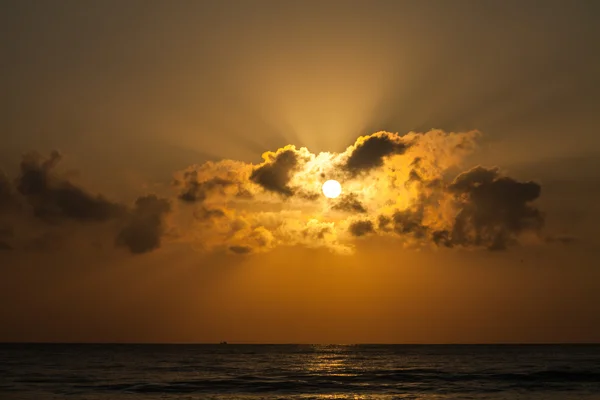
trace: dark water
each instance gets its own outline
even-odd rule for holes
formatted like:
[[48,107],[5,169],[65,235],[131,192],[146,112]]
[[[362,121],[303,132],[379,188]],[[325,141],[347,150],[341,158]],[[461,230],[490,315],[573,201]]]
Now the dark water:
[[0,344],[0,399],[226,399],[513,399],[600,399],[600,345],[495,345],[452,346],[370,345],[345,346],[335,345],[62,345]]

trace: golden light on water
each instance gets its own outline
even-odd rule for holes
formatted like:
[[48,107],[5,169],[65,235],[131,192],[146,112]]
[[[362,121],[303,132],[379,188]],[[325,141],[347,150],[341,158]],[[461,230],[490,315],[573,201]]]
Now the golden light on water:
[[341,185],[338,181],[334,180],[327,180],[322,186],[322,190],[324,195],[328,198],[336,198],[341,194],[342,190]]

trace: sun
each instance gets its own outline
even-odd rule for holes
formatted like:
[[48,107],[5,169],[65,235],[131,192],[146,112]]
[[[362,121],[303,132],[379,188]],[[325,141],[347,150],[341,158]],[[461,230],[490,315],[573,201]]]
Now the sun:
[[334,180],[327,180],[322,186],[322,190],[324,195],[328,198],[336,198],[341,194],[342,190],[341,185],[338,181]]

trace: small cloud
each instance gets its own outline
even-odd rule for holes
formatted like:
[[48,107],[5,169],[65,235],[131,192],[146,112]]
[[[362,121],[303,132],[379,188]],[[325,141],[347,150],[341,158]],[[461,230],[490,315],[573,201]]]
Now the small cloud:
[[358,237],[366,235],[370,233],[374,233],[374,226],[372,221],[366,220],[361,221],[357,221],[350,224],[349,230],[352,236]]
[[454,195],[459,207],[451,234],[451,239],[454,244],[484,246],[492,250],[504,250],[507,246],[515,241],[515,236],[525,231],[531,231],[538,232],[544,224],[544,215],[534,206],[530,204],[540,196],[541,190],[540,185],[534,182],[519,182],[509,177],[502,176],[497,168],[486,168],[478,166],[457,176],[455,180],[449,185],[448,191]]
[[354,174],[382,166],[385,157],[395,154],[402,154],[408,149],[409,145],[403,141],[402,137],[396,134],[382,132],[359,138],[355,144],[343,167]]
[[341,195],[332,208],[332,209],[352,213],[366,213],[367,210],[362,203],[358,200],[358,196],[354,193],[350,193],[350,194]]
[[418,237],[423,237],[428,228],[422,224],[422,217],[419,213],[408,210],[396,211],[392,216],[391,221],[393,225],[393,230],[397,233],[401,235],[408,234],[412,234]]
[[298,156],[295,150],[295,147],[291,146],[275,153],[268,152],[263,155],[265,162],[256,168],[252,173],[250,177],[251,180],[262,187],[266,190],[286,196],[291,196],[295,193],[288,185],[291,178],[291,173],[298,165]]
[[134,208],[129,216],[127,223],[119,233],[116,240],[117,245],[127,247],[133,254],[141,254],[159,248],[161,243],[161,238],[165,233],[164,218],[171,208],[168,200],[159,198],[154,195],[148,195],[137,199]]
[[248,254],[252,252],[252,248],[248,246],[239,246],[233,245],[235,246],[230,246],[229,249],[232,252],[239,255]]
[[209,209],[205,207],[198,207],[194,212],[195,218],[202,221],[206,221],[214,219],[222,218],[226,216],[226,212],[221,209],[217,208],[213,209]]
[[184,179],[182,184],[183,188],[179,196],[179,199],[189,203],[198,202],[203,202],[208,197],[211,192],[220,191],[224,195],[224,189],[235,184],[232,181],[218,177],[215,177],[206,181],[198,182],[198,172],[193,170],[184,172]]

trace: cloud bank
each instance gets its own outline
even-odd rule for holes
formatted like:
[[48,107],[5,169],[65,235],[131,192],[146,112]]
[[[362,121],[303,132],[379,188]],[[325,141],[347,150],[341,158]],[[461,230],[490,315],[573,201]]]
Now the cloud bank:
[[[339,253],[351,253],[357,240],[370,236],[394,236],[402,245],[482,248],[492,250],[503,250],[518,243],[521,236],[526,234],[541,235],[544,217],[534,204],[541,192],[540,184],[532,182],[519,182],[502,174],[497,167],[477,167],[461,173],[460,168],[465,158],[477,149],[478,131],[448,133],[437,129],[424,133],[411,133],[404,135],[382,132],[360,137],[343,152],[314,154],[307,149],[289,145],[275,151],[264,153],[261,164],[242,163],[229,160],[192,166],[178,174],[179,198],[196,209],[193,240],[202,249],[227,249],[238,254],[266,251],[278,245],[301,245],[313,247],[327,247]],[[338,199],[327,199],[321,193],[321,184],[329,179],[336,179],[342,184],[343,193]],[[201,191],[202,196],[189,196],[190,192]]]
[[[396,134],[384,131],[360,137],[342,153],[313,153],[306,149],[289,145],[277,150],[265,152],[259,164],[228,160],[193,165],[175,173],[173,198],[161,198],[153,194],[142,195],[131,205],[113,202],[101,195],[92,194],[56,173],[55,168],[62,156],[56,151],[45,157],[32,153],[23,156],[18,177],[12,180],[0,173],[0,251],[13,251],[20,246],[12,227],[35,221],[36,226],[56,227],[65,224],[84,226],[102,226],[111,232],[113,244],[138,255],[160,248],[166,239],[187,243],[201,251],[224,251],[239,255],[264,252],[279,246],[325,247],[342,254],[352,254],[357,241],[376,236],[394,237],[403,246],[435,246],[504,250],[517,243],[525,235],[541,237],[545,217],[534,203],[541,193],[541,186],[534,182],[520,182],[503,174],[499,168],[478,166],[461,172],[464,159],[477,149],[478,131],[450,133],[439,130],[423,133]],[[329,199],[321,194],[321,184],[329,179],[337,179],[344,190],[339,198]]]
[[[54,171],[63,156],[54,150],[47,158],[33,152],[23,155],[20,167],[20,174],[13,182],[4,174],[0,174],[0,226],[5,226],[0,231],[0,249],[9,250],[17,249],[19,242],[26,250],[36,250],[37,244],[48,241],[51,235],[56,235],[62,226],[72,228],[73,224],[82,228],[91,225],[109,228],[113,235],[115,244],[126,248],[133,253],[143,253],[159,247],[164,233],[164,217],[170,210],[170,201],[151,195],[139,197],[133,207],[111,201],[100,195],[94,195],[79,187]],[[22,237],[18,237],[13,233],[20,230]]]

